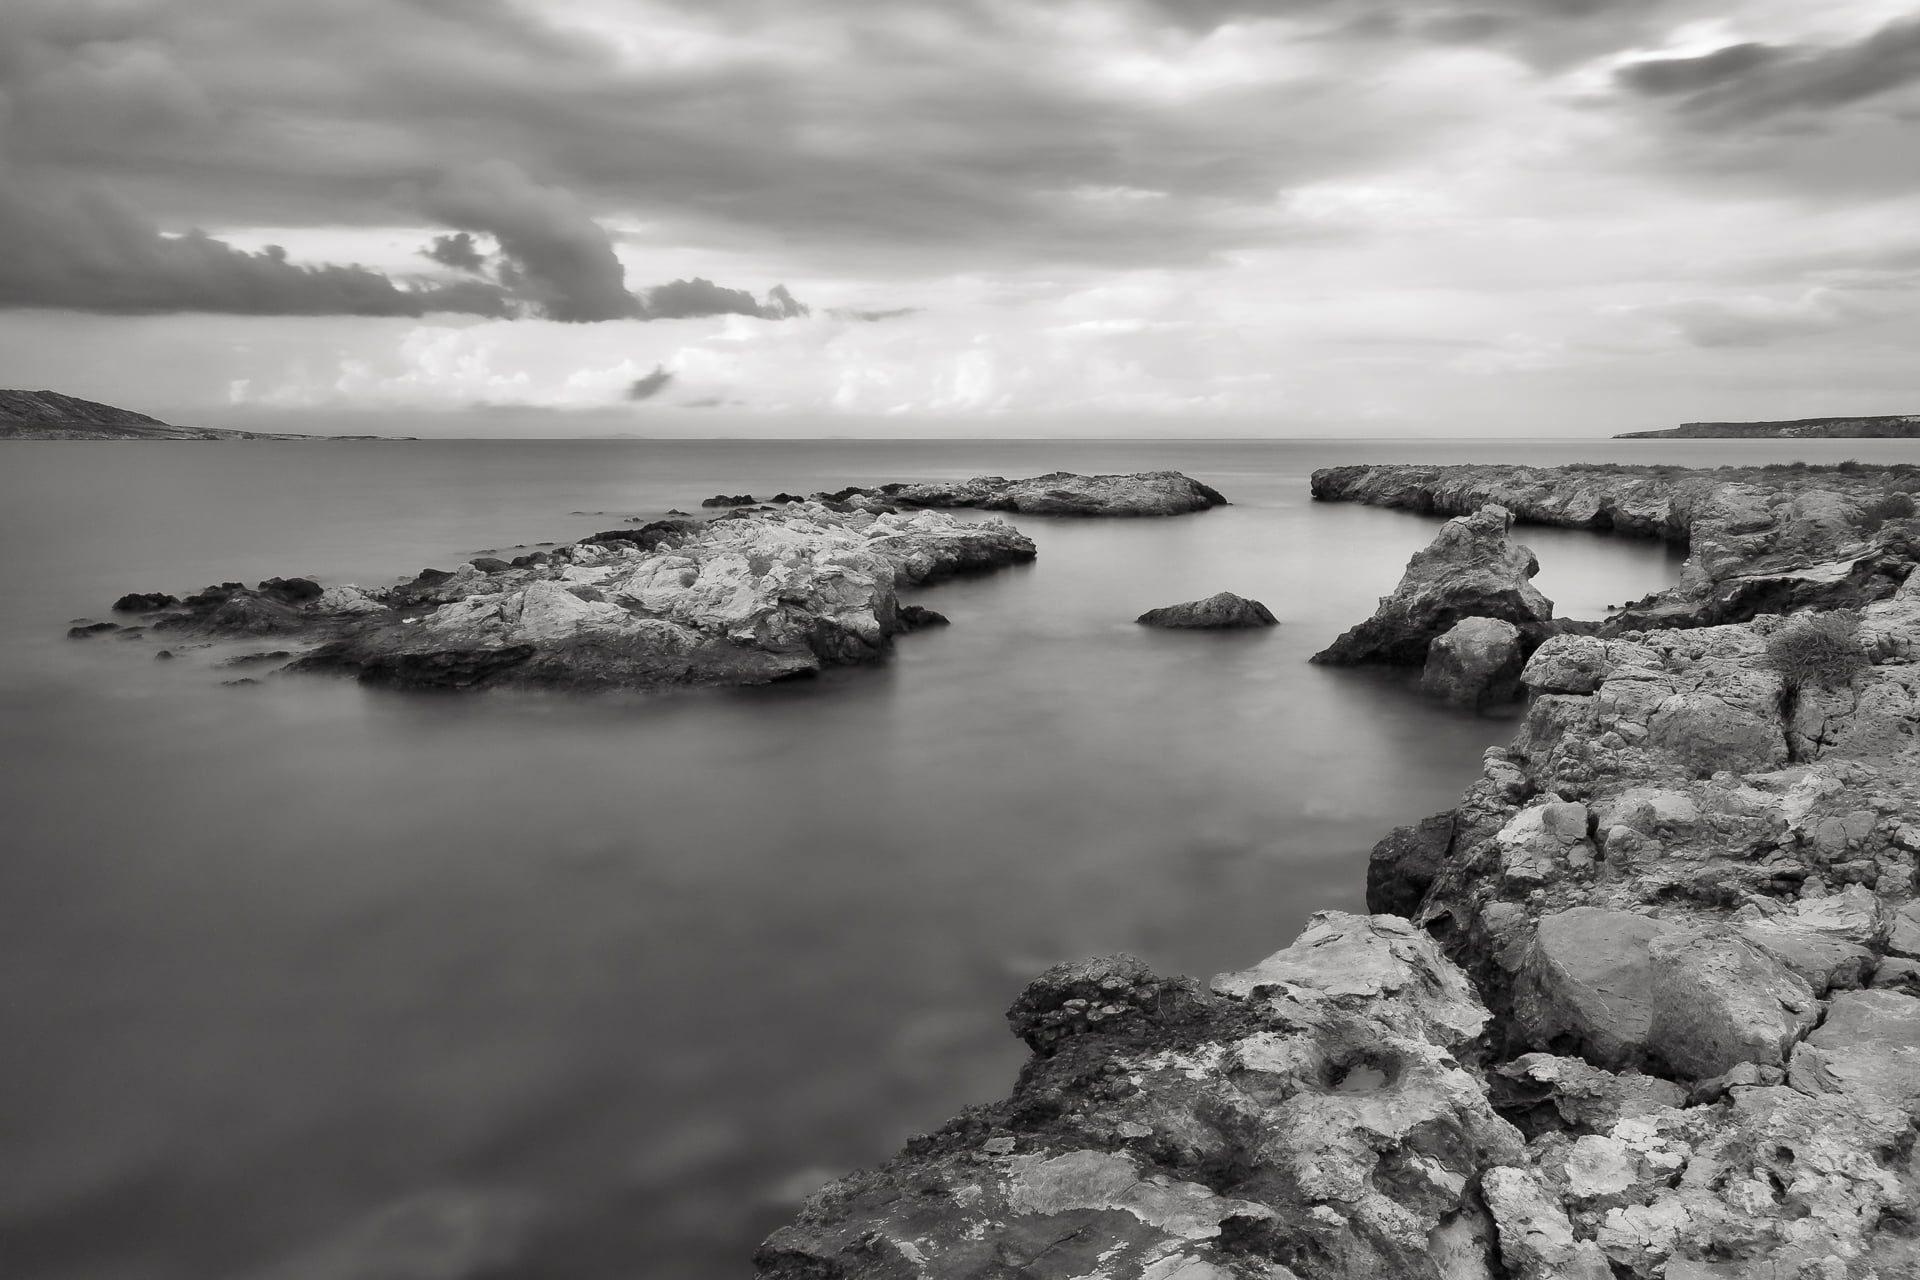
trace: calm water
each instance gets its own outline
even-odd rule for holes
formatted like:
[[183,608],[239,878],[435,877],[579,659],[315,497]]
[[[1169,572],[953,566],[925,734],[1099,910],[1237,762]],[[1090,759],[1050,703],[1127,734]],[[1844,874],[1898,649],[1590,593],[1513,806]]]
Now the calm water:
[[[814,1184],[1007,1087],[1021,1057],[999,1014],[1028,976],[1059,959],[1125,948],[1165,970],[1208,975],[1283,946],[1312,909],[1359,906],[1366,848],[1389,827],[1446,806],[1511,724],[1432,709],[1398,677],[1310,668],[1305,657],[1373,608],[1434,522],[1307,500],[1312,467],[1354,460],[1915,458],[1911,442],[1801,444],[871,443],[458,442],[289,445],[10,443],[0,452],[0,833],[0,1270],[13,1280],[431,1280],[742,1275],[752,1246]],[[892,664],[772,689],[639,699],[410,697],[299,678],[227,689],[216,649],[157,664],[147,643],[61,638],[120,594],[285,573],[378,584],[487,549],[576,537],[723,491],[807,490],[900,478],[1178,467],[1222,489],[1237,506],[1170,522],[1017,521],[1041,547],[1037,565],[924,592],[955,625],[904,639]],[[1678,563],[1659,545],[1527,529],[1561,612],[1585,617],[1672,580]],[[1257,635],[1180,635],[1135,628],[1138,611],[1226,588],[1266,600],[1285,625]]]

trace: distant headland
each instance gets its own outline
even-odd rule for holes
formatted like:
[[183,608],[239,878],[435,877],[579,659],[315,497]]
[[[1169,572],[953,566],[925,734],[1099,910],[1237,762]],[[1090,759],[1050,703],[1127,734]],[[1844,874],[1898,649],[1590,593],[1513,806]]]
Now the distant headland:
[[1717,438],[1920,438],[1920,415],[1884,415],[1880,416],[1811,418],[1778,421],[1736,422],[1694,422],[1667,429],[1620,433],[1615,439]]
[[136,412],[51,391],[0,389],[0,440],[175,440],[192,441],[257,440],[268,441],[394,438],[369,436],[327,436],[178,426]]

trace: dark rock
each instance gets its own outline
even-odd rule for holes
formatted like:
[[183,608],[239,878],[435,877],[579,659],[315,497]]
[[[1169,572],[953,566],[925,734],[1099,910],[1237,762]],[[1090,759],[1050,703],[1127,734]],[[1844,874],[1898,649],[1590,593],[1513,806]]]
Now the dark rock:
[[1374,846],[1369,858],[1365,901],[1369,912],[1411,918],[1446,862],[1454,835],[1455,819],[1452,810],[1411,825],[1399,827]]
[[515,557],[509,562],[511,568],[526,568],[549,563],[551,556],[545,552],[533,552],[529,554]]
[[285,603],[296,604],[318,599],[323,589],[309,578],[273,578],[261,582],[257,588],[260,594],[268,598]]
[[892,483],[873,488],[848,487],[824,497],[870,510],[890,507],[975,508],[1047,515],[1102,516],[1169,516],[1227,505],[1226,499],[1213,489],[1178,472],[1158,471],[1123,475],[1081,475],[1058,472],[1019,481],[995,476],[978,477],[962,482]]
[[782,491],[768,500],[772,504],[788,504],[806,501],[803,497]]
[[70,627],[67,633],[68,639],[87,639],[104,632],[117,631],[121,629],[119,624],[108,622],[92,622]]
[[932,627],[949,625],[950,621],[945,615],[916,604],[900,605],[897,616],[903,628],[910,632]]
[[748,494],[730,496],[724,495],[717,495],[702,501],[700,505],[704,508],[713,508],[743,506],[752,505],[755,501],[754,497]]
[[474,567],[484,573],[493,574],[507,571],[514,567],[510,562],[495,557],[484,556],[478,557],[471,561]]
[[454,576],[451,571],[444,571],[432,568],[424,568],[413,579],[414,583],[426,586],[438,586]]
[[169,594],[159,593],[130,593],[121,597],[115,601],[112,607],[115,612],[150,612],[179,605],[179,599]]
[[251,677],[241,677],[221,682],[226,687],[239,687],[256,686],[261,683],[258,679]]
[[1277,619],[1264,604],[1225,591],[1203,599],[1149,610],[1135,619],[1138,624],[1171,629],[1235,629],[1277,626]]
[[675,508],[668,510],[665,514],[669,516],[688,516],[690,513]]
[[172,651],[165,649],[161,649],[155,653],[154,658],[157,660],[171,660],[176,656]]

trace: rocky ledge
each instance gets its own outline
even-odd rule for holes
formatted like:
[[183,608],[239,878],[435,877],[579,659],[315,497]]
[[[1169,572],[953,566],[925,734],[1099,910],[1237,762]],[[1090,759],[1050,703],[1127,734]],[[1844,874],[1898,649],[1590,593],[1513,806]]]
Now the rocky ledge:
[[1492,503],[1506,508],[1519,524],[1540,524],[1663,539],[1689,547],[1690,556],[1678,586],[1627,607],[1611,621],[1615,629],[1712,625],[1805,608],[1857,607],[1889,597],[1920,555],[1915,493],[1920,491],[1920,467],[1846,464],[1830,468],[1797,465],[1703,470],[1593,465],[1546,468],[1500,465],[1335,467],[1313,473],[1314,498],[1405,509],[1422,514],[1469,516]]
[[1186,514],[1229,504],[1217,490],[1176,471],[1157,471],[1123,475],[1081,475],[1059,472],[1018,480],[983,476],[960,482],[894,483],[872,488],[849,488],[826,497],[848,502],[922,508],[973,508],[1041,515],[1094,516],[1164,516]]
[[802,502],[776,511],[742,512],[707,521],[679,518],[603,533],[573,544],[504,561],[485,557],[386,589],[321,585],[299,578],[211,587],[181,602],[164,595],[124,596],[115,608],[149,615],[149,631],[218,637],[252,636],[314,644],[290,669],[349,672],[370,683],[416,688],[468,688],[509,685],[609,688],[752,684],[883,658],[894,635],[939,617],[899,603],[897,589],[1034,559],[1033,542],[1001,520],[964,522],[937,512],[876,513]]
[[[1513,745],[1492,750],[1460,806],[1383,840],[1368,868],[1368,917],[1321,914],[1288,950],[1206,985],[1155,975],[1129,956],[1062,966],[1041,975],[1008,1014],[1034,1054],[1009,1100],[968,1112],[880,1168],[830,1185],[757,1255],[763,1277],[1101,1277],[1105,1280],[1400,1280],[1729,1280],[1749,1276],[1908,1280],[1920,1274],[1920,902],[1920,578],[1907,578],[1893,519],[1863,531],[1857,485],[1807,480],[1745,522],[1720,517],[1759,501],[1711,474],[1637,478],[1647,489],[1590,488],[1578,505],[1547,504],[1553,473],[1503,470],[1499,492],[1463,497],[1451,478],[1357,489],[1443,512],[1492,502],[1587,520],[1628,495],[1648,528],[1694,535],[1714,562],[1663,603],[1677,627],[1548,636],[1519,675],[1533,699]],[[1798,563],[1883,563],[1855,583],[1863,608],[1716,620],[1742,567],[1722,557],[1744,544],[1779,573]]]

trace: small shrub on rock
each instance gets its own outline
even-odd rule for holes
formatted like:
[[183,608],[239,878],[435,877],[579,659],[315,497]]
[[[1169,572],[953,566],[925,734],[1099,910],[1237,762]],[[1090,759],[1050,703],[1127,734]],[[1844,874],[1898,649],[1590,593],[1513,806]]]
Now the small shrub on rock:
[[1850,611],[1834,611],[1796,616],[1767,639],[1767,663],[1780,674],[1787,688],[1795,690],[1808,687],[1837,688],[1845,686],[1870,663],[1858,640],[1859,617]]
[[1883,493],[1862,503],[1858,523],[1863,531],[1870,532],[1877,530],[1890,521],[1912,518],[1917,510],[1915,501],[1911,493],[1895,490]]

